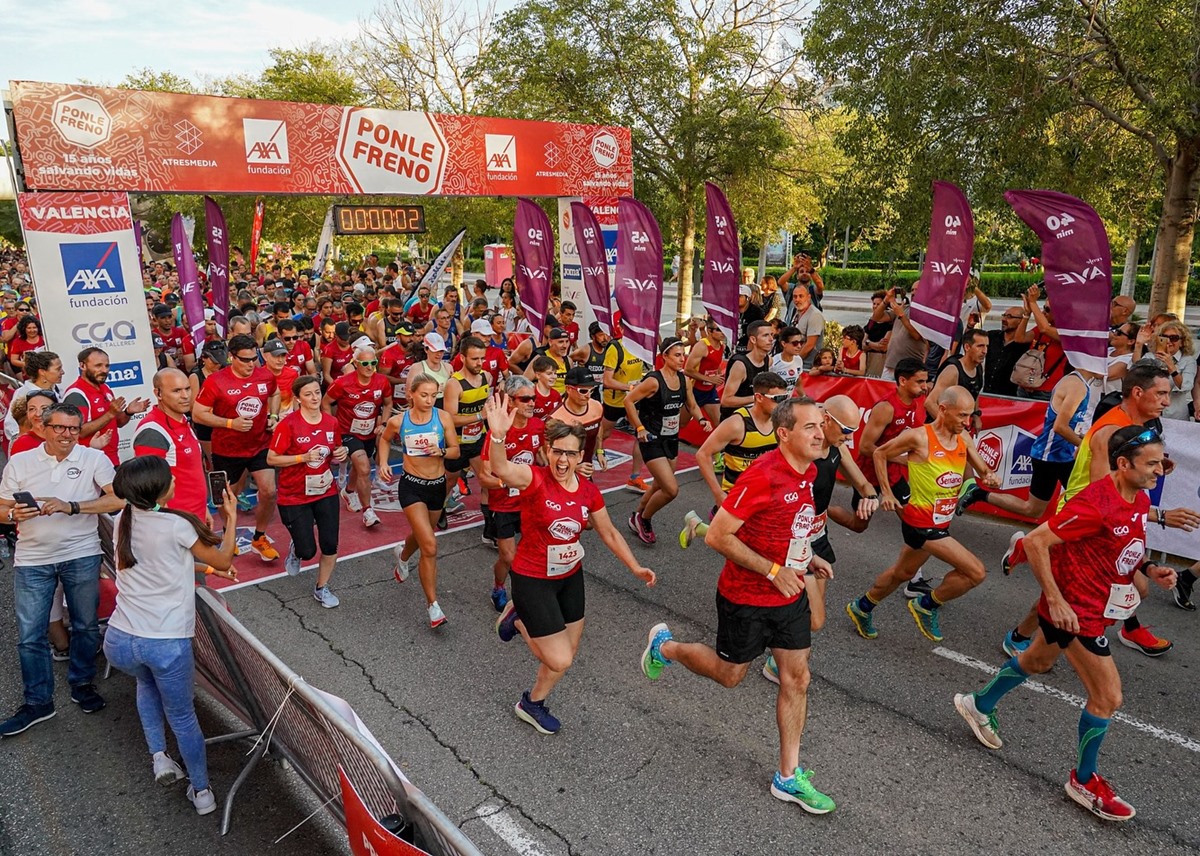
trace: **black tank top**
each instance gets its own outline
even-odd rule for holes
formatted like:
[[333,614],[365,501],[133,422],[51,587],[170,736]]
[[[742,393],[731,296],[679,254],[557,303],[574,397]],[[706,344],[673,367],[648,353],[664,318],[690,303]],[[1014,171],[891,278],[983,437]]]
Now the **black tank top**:
[[[746,377],[738,387],[734,394],[739,397],[751,396],[753,389],[753,383],[758,374],[768,370],[770,360],[765,358],[763,364],[757,365],[750,360],[747,353],[738,353],[729,360],[726,367],[725,376],[726,382],[729,377],[730,371],[735,364],[742,364],[745,368]],[[722,421],[734,413],[737,408],[721,407],[720,412],[720,417]]]
[[961,357],[955,357],[947,361],[946,366],[953,365],[957,368],[958,384],[967,389],[975,400],[977,408],[984,381],[984,373],[983,366],[977,366],[974,379],[969,376],[961,363]]
[[385,345],[390,345],[396,342],[398,330],[408,322],[403,321],[393,324],[388,322],[385,317],[384,323],[385,341]]
[[841,448],[836,446],[831,446],[826,457],[815,461],[817,472],[813,485],[814,506],[817,514],[824,513],[828,508],[831,501],[841,458]]
[[593,390],[592,398],[600,401],[600,395],[603,384],[604,366],[604,355],[606,348],[597,353],[594,347],[589,345],[589,351],[588,356],[583,365],[591,375],[592,381],[595,386]]
[[646,374],[646,379],[654,378],[657,382],[659,388],[656,394],[640,400],[635,404],[642,424],[650,434],[667,437],[678,436],[681,410],[685,400],[685,389],[683,375],[677,377],[678,387],[674,389],[669,387],[661,371],[654,371]]

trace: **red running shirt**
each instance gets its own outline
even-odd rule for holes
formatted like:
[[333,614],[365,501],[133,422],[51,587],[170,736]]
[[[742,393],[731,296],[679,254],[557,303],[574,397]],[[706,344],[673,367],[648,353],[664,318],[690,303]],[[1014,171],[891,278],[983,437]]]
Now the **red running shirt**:
[[367,385],[363,387],[356,372],[340,376],[325,393],[337,406],[336,413],[339,435],[351,435],[367,441],[375,436],[375,430],[384,399],[391,396],[391,384],[376,371]]
[[[740,476],[721,507],[744,523],[735,536],[754,551],[775,563],[805,570],[811,557],[810,537],[819,526],[812,489],[818,468],[813,464],[802,474],[796,471],[777,448],[757,458]],[[742,567],[727,559],[718,580],[718,591],[726,599],[738,605],[773,607],[788,605],[800,597],[786,597],[763,575]]]
[[43,444],[44,440],[31,431],[21,434],[12,441],[9,447],[8,454],[10,458],[22,452],[32,450]]
[[167,333],[163,333],[157,329],[153,330],[162,340],[165,354],[171,357],[180,365],[183,354],[194,354],[194,347],[190,333],[184,327],[177,326]]
[[[1133,503],[1126,502],[1120,495],[1111,476],[1092,483],[1075,495],[1047,524],[1052,532],[1065,542],[1050,549],[1051,569],[1056,583],[1066,601],[1078,615],[1081,636],[1099,637],[1115,620],[1103,616],[1114,585],[1131,585],[1133,575],[1145,557],[1145,526],[1151,501],[1146,491],[1139,491]],[[1039,615],[1049,621],[1051,615],[1044,594],[1038,602]]]
[[222,419],[231,419],[246,415],[254,421],[250,432],[241,432],[223,427],[214,427],[212,433],[212,450],[214,454],[230,457],[250,458],[266,448],[268,439],[266,428],[269,411],[267,401],[277,390],[276,377],[266,367],[257,367],[248,378],[241,378],[234,374],[231,367],[225,367],[206,378],[196,401],[210,408],[215,416]]
[[[81,376],[69,386],[64,395],[62,401],[79,407],[83,415],[83,424],[99,419],[108,409],[114,397],[112,391],[107,384],[102,384],[98,387]],[[119,434],[117,420],[113,419],[97,433],[112,432],[109,441],[101,450],[106,454],[115,467],[121,463],[118,454]],[[81,437],[81,441],[88,445],[89,438]]]
[[605,507],[603,496],[591,481],[577,477],[578,487],[574,493],[569,492],[556,482],[545,467],[533,466],[533,480],[521,497],[521,521],[522,537],[518,544],[512,568],[513,573],[544,579],[555,579],[579,572],[584,550],[578,539],[590,514]]
[[[894,387],[876,406],[881,403],[888,403],[892,405],[893,413],[892,421],[885,426],[875,445],[881,446],[904,431],[924,424],[926,415],[924,396],[919,396],[909,405],[902,404]],[[878,487],[878,481],[872,457],[860,453],[856,455],[856,461],[865,476],[872,485]],[[899,480],[907,476],[907,468],[904,464],[889,462],[887,466],[889,484],[894,486]]]
[[202,448],[188,420],[173,420],[156,405],[150,409],[140,423],[132,443],[134,456],[157,456],[166,460],[175,478],[175,494],[167,504],[169,508],[190,512],[203,520],[207,511],[208,488],[204,470]]
[[303,455],[315,449],[322,452],[320,462],[296,464],[278,469],[278,504],[291,506],[309,503],[337,493],[337,485],[331,470],[332,451],[337,447],[338,425],[333,416],[322,414],[321,420],[315,425],[308,422],[299,410],[288,414],[280,420],[271,437],[270,451],[283,456]]
[[[288,354],[285,361],[285,365],[295,369],[297,372],[297,377],[303,374],[307,373],[306,366],[307,362],[313,359],[313,354],[311,346],[306,341],[298,340],[294,343],[293,349]],[[315,367],[319,370],[319,366]]]
[[[526,464],[537,470],[537,452],[543,444],[545,427],[542,421],[532,417],[522,429],[511,427],[507,433],[505,446],[507,459],[513,463]],[[521,496],[522,492],[513,488],[489,489],[488,496],[489,506],[493,512],[520,512],[522,503]],[[484,444],[481,458],[486,462],[494,445],[491,441],[491,432],[484,437]]]
[[335,380],[342,376],[344,368],[352,361],[354,353],[353,348],[348,346],[343,350],[336,340],[322,347],[322,357],[331,359],[330,374]]
[[560,393],[552,389],[548,395],[544,396],[539,388],[535,384],[535,398],[533,414],[535,418],[544,421],[551,417],[549,416],[560,406],[562,397]]

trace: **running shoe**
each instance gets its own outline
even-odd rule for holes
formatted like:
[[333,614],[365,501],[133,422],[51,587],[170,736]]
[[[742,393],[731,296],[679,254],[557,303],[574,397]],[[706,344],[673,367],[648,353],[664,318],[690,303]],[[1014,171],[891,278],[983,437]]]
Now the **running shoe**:
[[106,702],[93,685],[89,683],[73,686],[70,693],[71,701],[79,706],[83,713],[90,714],[100,711],[106,707]]
[[517,613],[514,602],[510,599],[503,608],[495,623],[495,628],[498,636],[502,642],[510,642],[519,632],[515,626],[519,616]]
[[714,473],[723,473],[725,468],[723,453],[718,452],[714,455],[713,464]]
[[1127,647],[1137,650],[1150,657],[1158,657],[1168,652],[1173,647],[1173,643],[1167,640],[1156,637],[1147,626],[1142,625],[1131,632],[1122,627],[1118,635],[1119,641]]
[[50,646],[52,659],[53,662],[65,662],[70,660],[70,648],[58,649],[51,644]]
[[216,799],[211,789],[205,789],[198,792],[190,785],[187,791],[187,798],[193,805],[196,811],[200,815],[206,815],[212,812],[216,809]]
[[986,747],[994,750],[999,749],[1004,745],[998,733],[998,721],[994,711],[986,715],[977,709],[974,694],[955,694],[954,699],[955,708],[971,728],[978,740]]
[[682,548],[687,549],[692,541],[697,537],[697,528],[704,523],[695,512],[691,510],[686,513],[684,520],[685,525],[679,536],[679,543]]
[[873,624],[873,614],[863,611],[858,605],[857,599],[849,602],[846,606],[846,611],[861,638],[872,640],[878,637],[878,633]]
[[1135,808],[1115,794],[1110,784],[1098,773],[1094,773],[1087,783],[1079,783],[1075,770],[1072,770],[1068,781],[1065,785],[1066,793],[1070,798],[1102,819],[1121,822],[1132,819],[1136,813]]
[[488,536],[484,534],[481,538],[482,543],[487,546],[494,550],[498,550],[498,545],[496,539]]
[[956,505],[955,512],[956,516],[961,516],[969,507],[983,498],[983,491],[978,485],[976,479],[970,478],[964,481],[960,489]]
[[252,511],[253,505],[247,494],[243,493],[237,497],[237,507],[239,511]]
[[328,585],[320,587],[313,588],[313,598],[325,608],[329,609],[338,607],[341,601],[329,590]]
[[444,511],[440,514],[434,528],[439,531],[448,531],[448,524],[449,512]]
[[0,737],[9,738],[22,733],[37,724],[53,718],[56,714],[56,710],[52,702],[42,705],[33,705],[23,704],[11,717],[0,724]]
[[351,493],[344,489],[340,491],[341,498],[346,503],[348,510],[352,513],[358,513],[363,510],[363,506],[357,492]]
[[904,596],[909,599],[918,598],[925,594],[931,594],[934,588],[931,582],[922,577],[912,579],[905,585],[904,592]]
[[641,656],[641,670],[646,677],[651,680],[657,680],[661,675],[663,668],[671,662],[661,655],[661,644],[673,638],[667,624],[661,622],[650,628],[648,635],[648,643]]
[[183,779],[186,775],[182,768],[164,752],[158,752],[153,755],[153,770],[156,783],[166,786]]
[[1029,648],[1032,641],[1031,639],[1025,639],[1018,642],[1014,637],[1014,630],[1009,630],[1006,634],[1002,646],[1003,651],[1010,656],[1015,657]]
[[794,802],[810,814],[825,814],[834,810],[836,806],[831,798],[817,790],[811,783],[812,771],[797,767],[792,777],[785,778],[776,770],[770,789],[770,794],[781,801]]
[[446,515],[458,513],[464,510],[466,506],[459,497],[452,495],[446,502],[444,509]]
[[505,587],[502,585],[493,588],[490,596],[494,609],[498,612],[502,612],[509,599]]
[[780,681],[777,663],[773,655],[769,654],[764,664],[762,671],[763,677],[774,684],[779,685]]
[[655,544],[656,539],[650,523],[643,518],[635,509],[631,514],[628,523],[629,527],[640,540],[649,545]]
[[650,487],[642,477],[632,477],[625,483],[624,487],[628,490],[644,494]]
[[1195,611],[1196,607],[1193,603],[1191,599],[1194,582],[1190,579],[1185,580],[1184,574],[1179,574],[1176,585],[1173,590],[1174,601],[1177,607],[1189,611]]
[[1002,571],[1006,575],[1010,575],[1013,569],[1026,561],[1026,555],[1024,551],[1022,540],[1025,536],[1024,532],[1019,530],[1010,535],[1009,545],[1001,560]]
[[402,552],[405,544],[401,543],[393,548],[393,554],[396,560],[393,575],[395,580],[400,583],[405,582],[409,577],[413,562],[417,560],[419,556],[419,548],[408,560],[402,559]]
[[368,507],[363,512],[362,520],[365,528],[370,528],[380,524],[381,521],[373,507]]
[[923,635],[930,640],[936,642],[944,641],[940,630],[939,609],[935,608],[930,610],[921,607],[917,599],[908,600],[908,608]]
[[447,622],[447,618],[437,601],[428,606],[428,614],[431,629],[436,629],[442,626]]
[[557,733],[561,726],[560,721],[550,713],[548,706],[543,702],[536,702],[531,700],[528,691],[522,693],[522,699],[515,705],[514,710],[518,718],[530,724],[541,734],[550,735]]
[[267,562],[276,561],[279,557],[279,553],[275,549],[266,535],[264,535],[251,541],[251,547],[254,552],[258,554],[262,561]]
[[294,542],[290,545],[289,552],[285,559],[285,569],[288,575],[293,576],[297,575],[301,573],[301,564],[296,553]]

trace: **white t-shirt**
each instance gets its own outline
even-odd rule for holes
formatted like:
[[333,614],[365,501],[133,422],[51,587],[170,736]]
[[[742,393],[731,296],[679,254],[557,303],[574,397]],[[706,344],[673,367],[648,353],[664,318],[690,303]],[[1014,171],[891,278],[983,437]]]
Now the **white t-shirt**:
[[115,610],[110,619],[110,625],[134,636],[163,639],[191,638],[194,634],[195,616],[195,599],[194,564],[191,548],[198,540],[198,535],[190,522],[174,514],[128,509],[118,515],[114,533],[119,531],[121,517],[132,512],[130,545],[137,564],[117,572],[117,594]]
[[783,353],[774,356],[770,367],[771,371],[781,376],[786,383],[787,389],[791,393],[802,374],[804,367],[803,360],[797,356],[790,363],[785,361]]
[[[1118,378],[1111,381],[1106,377],[1101,379],[1101,395],[1116,391],[1120,391],[1122,387],[1123,378]],[[1118,356],[1112,356],[1110,348],[1110,353],[1106,364],[1109,370],[1114,366],[1123,362],[1127,369],[1132,366],[1132,353]]]

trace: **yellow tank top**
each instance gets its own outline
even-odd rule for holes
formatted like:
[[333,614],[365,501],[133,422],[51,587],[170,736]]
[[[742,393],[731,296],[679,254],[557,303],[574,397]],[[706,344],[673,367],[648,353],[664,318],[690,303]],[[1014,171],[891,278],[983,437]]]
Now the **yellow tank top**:
[[[451,376],[459,382],[462,390],[459,397],[458,408],[459,415],[472,415],[481,413],[489,395],[489,386],[486,380],[486,376],[481,375],[481,381],[478,386],[472,387],[466,379],[464,371],[459,370]],[[471,445],[479,442],[483,439],[485,423],[481,421],[458,426],[458,432],[460,443],[464,445]]]
[[908,480],[911,492],[910,500],[901,511],[902,520],[911,526],[924,529],[947,529],[954,516],[959,492],[968,458],[966,442],[963,435],[958,435],[956,448],[949,449],[942,445],[932,423],[924,426],[927,435],[928,456],[925,461],[916,462],[910,458],[908,465]]
[[736,409],[733,415],[743,419],[744,435],[742,442],[726,445],[724,452],[725,467],[722,482],[723,489],[729,491],[741,474],[755,460],[778,445],[777,438],[773,430],[764,433],[759,430],[747,406]]
[[1090,484],[1090,469],[1092,458],[1091,441],[1096,431],[1108,426],[1115,426],[1117,430],[1134,424],[1133,420],[1122,407],[1118,406],[1111,409],[1095,422],[1085,435],[1079,448],[1065,489],[1060,494],[1057,510],[1061,510],[1067,501]]

